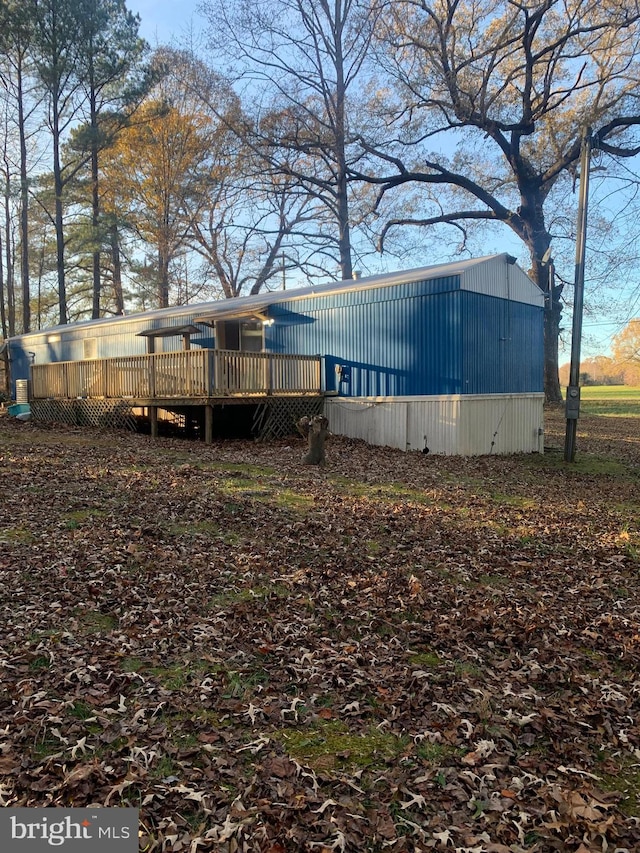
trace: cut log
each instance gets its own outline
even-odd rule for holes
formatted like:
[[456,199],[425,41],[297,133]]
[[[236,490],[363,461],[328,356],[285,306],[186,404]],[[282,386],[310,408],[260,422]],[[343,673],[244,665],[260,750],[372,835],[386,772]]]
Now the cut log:
[[296,425],[301,435],[307,439],[308,447],[307,453],[302,460],[304,464],[315,465],[324,465],[326,461],[325,447],[326,441],[330,438],[331,434],[328,429],[329,421],[324,415],[317,415],[310,418],[307,415],[299,419]]

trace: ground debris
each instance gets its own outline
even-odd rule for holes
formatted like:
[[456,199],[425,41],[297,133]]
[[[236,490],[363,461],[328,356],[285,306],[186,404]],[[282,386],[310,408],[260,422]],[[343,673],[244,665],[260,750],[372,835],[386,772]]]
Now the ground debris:
[[[335,437],[325,467],[299,467],[300,443],[227,442],[209,446],[172,440],[0,420],[2,636],[0,642],[0,806],[132,805],[141,808],[142,849],[164,851],[466,851],[550,853],[640,849],[640,540],[639,519],[640,422],[634,418],[580,418],[578,463],[567,467],[559,454],[463,459],[393,451]],[[564,424],[559,413],[548,413],[546,445],[561,448]]]

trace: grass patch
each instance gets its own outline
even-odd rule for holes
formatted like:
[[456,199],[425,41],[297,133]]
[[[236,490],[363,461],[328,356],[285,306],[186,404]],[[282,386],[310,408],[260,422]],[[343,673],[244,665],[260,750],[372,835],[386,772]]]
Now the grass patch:
[[609,760],[605,754],[599,754],[598,758],[602,761],[607,760],[607,766],[614,762],[617,766],[614,772],[600,773],[603,788],[607,791],[620,793],[623,797],[617,807],[628,817],[637,817],[640,812],[640,764],[630,756],[617,757]]
[[470,677],[483,678],[483,670],[477,665],[468,661],[456,661],[453,668],[454,674],[463,679]]
[[640,400],[583,400],[581,402],[581,413],[585,415],[619,417],[640,417]]
[[269,674],[262,668],[253,670],[229,670],[226,674],[226,685],[223,694],[223,698],[228,699],[238,699],[245,698],[253,694],[256,687],[267,684],[269,680]]
[[105,510],[94,508],[88,508],[80,510],[76,510],[65,514],[64,519],[65,528],[72,530],[80,527],[87,522],[96,519],[104,517],[108,514]]
[[143,669],[141,674],[146,675],[158,682],[162,687],[173,692],[179,692],[183,690],[188,686],[190,679],[193,675],[201,675],[206,671],[207,667],[204,663],[194,664],[190,662],[177,662],[167,666],[153,666]]
[[455,748],[449,745],[438,743],[432,743],[426,740],[422,740],[416,747],[416,755],[423,761],[433,766],[437,766],[443,763],[447,759],[453,756],[462,754],[463,750],[459,748]]
[[495,493],[491,495],[492,501],[500,505],[504,505],[519,508],[530,510],[534,510],[538,508],[538,504],[535,499],[517,495],[511,495],[500,493]]
[[221,531],[220,525],[213,521],[205,520],[198,521],[174,523],[167,526],[167,532],[173,536],[198,536],[217,537]]
[[164,756],[155,761],[153,761],[151,766],[150,773],[151,779],[160,780],[171,777],[175,777],[180,778],[182,773],[182,769],[178,763],[173,760],[170,756]]
[[432,651],[426,651],[421,653],[411,654],[409,657],[409,663],[412,667],[419,668],[435,668],[441,665],[442,661],[436,652]]
[[217,483],[218,488],[224,493],[228,495],[242,495],[257,489],[259,484],[255,480],[241,477],[231,478]]
[[210,597],[207,602],[207,606],[214,609],[225,608],[238,603],[248,602],[273,598],[284,599],[290,596],[291,592],[289,588],[282,584],[265,584],[252,587],[248,587],[237,589],[228,589]]
[[477,577],[477,585],[487,587],[498,589],[502,589],[510,585],[510,580],[502,575],[492,574],[483,574]]
[[423,491],[411,488],[401,483],[364,483],[360,481],[356,481],[340,476],[331,476],[331,480],[342,493],[355,497],[364,498],[375,501],[389,501],[393,502],[400,500],[423,504],[434,504],[433,498],[429,496]]
[[640,417],[640,388],[628,386],[583,386],[581,390],[581,412],[586,415],[595,415],[625,417]]
[[266,477],[277,476],[278,470],[272,467],[238,463],[227,463],[223,462],[217,463],[213,463],[202,463],[199,467],[203,470],[218,471],[224,473],[230,473],[238,475],[245,475],[245,477],[256,479],[260,477]]
[[284,488],[280,485],[274,487],[257,479],[250,479],[238,476],[217,484],[223,494],[233,497],[242,497],[268,504],[274,504],[279,507],[296,511],[306,511],[314,506],[315,500],[313,496],[303,494],[294,490]]
[[298,512],[303,512],[312,509],[315,503],[314,497],[309,495],[305,495],[295,491],[286,489],[281,489],[269,495],[269,500],[275,502],[275,504],[281,508],[288,509]]
[[633,473],[630,469],[628,464],[604,457],[597,456],[592,454],[579,453],[576,457],[576,461],[572,463],[565,462],[562,455],[548,454],[531,454],[523,458],[525,464],[529,464],[533,467],[551,470],[560,470],[572,475],[582,475],[607,476],[627,480],[633,477]]
[[74,702],[69,708],[68,715],[72,717],[83,721],[89,719],[94,718],[96,713],[95,709],[82,700],[79,700]]
[[50,735],[44,730],[42,734],[34,743],[31,752],[32,758],[38,763],[42,763],[52,756],[61,753],[64,747],[60,740]]
[[11,528],[0,531],[0,544],[31,544],[35,539],[35,537],[31,530],[24,527],[17,527],[15,528]]
[[606,385],[594,386],[588,385],[581,388],[581,399],[592,400],[621,400],[638,401],[640,404],[640,387],[621,385]]
[[377,767],[382,767],[389,761],[397,758],[406,750],[407,740],[396,735],[373,728],[365,732],[352,732],[342,721],[328,721],[324,723],[317,723],[311,727],[287,728],[275,733],[273,737],[280,742],[290,757],[305,765],[318,770],[347,769],[352,770]]
[[200,675],[206,671],[208,665],[203,662],[193,663],[189,661],[175,661],[165,666],[154,666],[138,657],[122,658],[121,666],[123,672],[132,672],[139,673],[142,677],[151,679],[159,684],[167,690],[178,691],[183,690],[189,682],[189,678],[194,674]]
[[107,633],[113,630],[118,625],[118,620],[115,616],[97,611],[80,611],[76,610],[73,615],[78,619],[80,627],[90,634]]

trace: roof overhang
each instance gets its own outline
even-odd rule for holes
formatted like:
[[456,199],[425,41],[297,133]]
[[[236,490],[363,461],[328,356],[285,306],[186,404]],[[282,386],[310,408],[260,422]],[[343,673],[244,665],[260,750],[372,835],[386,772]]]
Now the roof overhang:
[[187,325],[155,328],[146,329],[136,334],[147,338],[166,337],[181,336],[201,333],[203,330],[192,324],[185,324]]
[[269,321],[268,307],[270,303],[266,301],[255,303],[251,305],[218,305],[209,312],[200,315],[194,318],[194,322],[212,325],[217,321],[236,320],[259,322],[265,323]]

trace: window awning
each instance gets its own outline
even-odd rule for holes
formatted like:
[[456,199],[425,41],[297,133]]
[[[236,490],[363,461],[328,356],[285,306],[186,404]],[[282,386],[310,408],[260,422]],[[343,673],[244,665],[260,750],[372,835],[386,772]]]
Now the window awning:
[[182,326],[175,326],[156,328],[152,328],[141,331],[136,335],[149,338],[162,337],[181,336],[201,333],[203,330],[192,324],[187,324]]
[[236,306],[220,307],[208,314],[204,314],[195,318],[195,322],[213,325],[216,321],[237,320],[266,322],[269,318],[268,313],[268,303],[261,305],[255,305],[251,307],[245,306],[244,308]]

